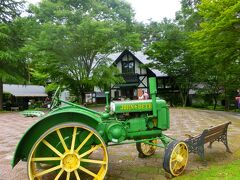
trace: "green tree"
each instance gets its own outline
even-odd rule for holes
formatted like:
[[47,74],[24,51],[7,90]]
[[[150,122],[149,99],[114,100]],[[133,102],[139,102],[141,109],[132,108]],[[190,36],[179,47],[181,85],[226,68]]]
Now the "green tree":
[[200,0],[181,0],[181,10],[177,12],[176,13],[175,19],[179,27],[183,28],[185,32],[193,32],[199,29],[199,26],[202,21],[202,16],[199,15],[198,8],[199,3],[200,5]]
[[3,103],[2,99],[3,95],[3,83],[10,82],[15,82],[23,81],[26,71],[25,66],[25,62],[23,57],[19,50],[22,45],[23,45],[22,32],[23,27],[22,26],[20,20],[13,21],[20,13],[20,9],[22,6],[22,2],[17,2],[10,0],[0,1],[0,110],[2,110]]
[[92,79],[95,86],[98,87],[101,91],[105,91],[109,90],[112,84],[116,84],[123,83],[124,81],[124,79],[120,76],[119,75],[119,71],[117,67],[113,66],[114,65],[109,66],[109,63],[105,63],[108,61],[105,61],[105,62],[101,64],[95,69],[94,68],[93,75],[93,79]]
[[179,89],[182,102],[182,105],[185,106],[187,102],[188,95],[189,89],[193,87],[194,83],[194,63],[192,60],[192,55],[189,49],[188,44],[188,34],[178,27],[175,23],[165,19],[162,23],[158,25],[159,27],[158,32],[156,35],[155,41],[147,48],[146,53],[153,60],[152,67],[159,69],[174,79],[175,79],[176,84]]
[[58,82],[71,90],[77,97],[83,101],[85,92],[93,88],[92,76],[95,69],[104,62],[109,53],[127,48],[129,49],[140,48],[139,34],[134,33],[133,16],[132,10],[128,4],[122,1],[116,0],[112,1],[108,0],[100,1],[73,1],[59,0],[61,1],[45,0],[38,5],[30,7],[31,16],[38,24],[37,32],[33,36],[24,50],[29,52],[29,56],[33,61],[32,63],[35,70],[41,73],[45,73],[49,74],[49,79],[53,82]]
[[[240,74],[239,57],[239,25],[240,21],[239,14],[240,2],[236,0],[230,1],[221,0],[219,1],[211,1],[203,0],[199,6],[199,13],[202,17],[201,29],[192,34],[192,38],[193,37],[191,45],[195,53],[198,58],[198,64],[203,67],[199,73],[206,82],[215,79],[218,85],[218,89],[223,89],[225,96],[225,101],[226,109],[229,109],[230,100],[233,99],[232,92],[236,90],[239,86],[240,81],[239,78]],[[215,88],[216,83],[212,82],[213,83],[209,83],[213,93],[215,92],[216,86]]]
[[191,34],[199,29],[199,25],[202,20],[200,15],[198,14],[197,7],[200,2],[199,0],[181,0],[181,10],[176,13],[176,17],[174,21],[172,21],[165,19],[160,23],[152,22],[146,27],[147,31],[147,40],[149,45],[146,52],[150,57],[152,59],[154,59],[153,64],[154,67],[159,69],[167,74],[173,78],[180,91],[180,96],[182,101],[182,105],[185,106],[187,102],[188,94],[190,89],[195,87],[198,78],[196,75],[197,70],[196,66],[195,57],[191,47]]

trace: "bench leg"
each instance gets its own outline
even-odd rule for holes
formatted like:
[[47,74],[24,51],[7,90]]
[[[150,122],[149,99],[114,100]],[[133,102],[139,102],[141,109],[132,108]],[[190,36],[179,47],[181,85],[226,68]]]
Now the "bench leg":
[[200,157],[202,161],[203,166],[207,166],[207,162],[205,158],[204,147],[204,145],[201,145],[197,147],[197,153]]
[[232,153],[228,145],[227,136],[226,132],[225,134],[224,134],[221,136],[220,136],[219,140],[225,145],[226,149],[227,152]]

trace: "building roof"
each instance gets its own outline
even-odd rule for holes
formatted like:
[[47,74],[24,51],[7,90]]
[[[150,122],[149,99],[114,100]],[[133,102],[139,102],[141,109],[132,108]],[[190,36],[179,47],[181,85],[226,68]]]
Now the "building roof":
[[[131,53],[143,64],[146,65],[152,62],[150,61],[152,60],[149,60],[147,55],[146,55],[141,51],[134,52],[128,51]],[[156,69],[150,68],[149,68],[156,76],[157,77],[165,77],[168,75]],[[123,52],[115,53],[108,55],[108,58],[112,60],[114,63],[124,51]]]
[[3,92],[9,93],[16,97],[45,97],[49,96],[45,93],[45,89],[44,86],[32,85],[23,85],[7,84],[3,84]]

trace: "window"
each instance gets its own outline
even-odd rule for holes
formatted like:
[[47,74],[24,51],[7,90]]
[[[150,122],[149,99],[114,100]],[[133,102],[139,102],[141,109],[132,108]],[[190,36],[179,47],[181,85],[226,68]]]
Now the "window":
[[114,99],[118,99],[119,97],[119,91],[117,89],[114,93]]
[[125,55],[122,59],[122,72],[123,74],[130,73],[135,73],[135,66],[134,61],[131,55]]
[[171,79],[165,79],[165,88],[172,88],[172,84]]
[[134,73],[134,62],[132,61],[128,61],[130,62],[122,62],[122,72],[125,73]]
[[163,89],[164,87],[164,83],[163,79],[158,79],[158,88],[159,88]]
[[158,88],[163,89],[171,89],[172,87],[172,80],[169,78],[159,78],[158,81]]

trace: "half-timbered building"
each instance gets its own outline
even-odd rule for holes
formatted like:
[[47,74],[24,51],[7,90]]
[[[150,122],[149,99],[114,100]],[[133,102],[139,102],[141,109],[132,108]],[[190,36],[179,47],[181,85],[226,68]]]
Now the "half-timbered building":
[[113,65],[117,67],[122,77],[124,78],[125,82],[121,84],[113,84],[111,88],[111,98],[116,100],[125,99],[137,99],[142,93],[143,90],[149,92],[149,77],[157,77],[158,94],[165,94],[171,92],[175,92],[177,88],[174,88],[174,84],[172,80],[169,76],[162,72],[158,70],[145,66],[151,62],[148,58],[148,56],[143,54],[144,53],[140,51],[136,52],[132,52],[128,50],[124,50],[124,51],[120,53],[112,54],[108,57],[113,60]]

